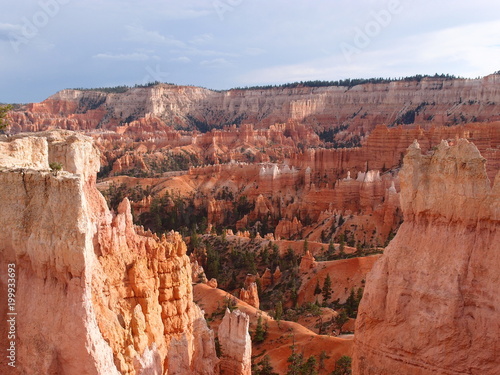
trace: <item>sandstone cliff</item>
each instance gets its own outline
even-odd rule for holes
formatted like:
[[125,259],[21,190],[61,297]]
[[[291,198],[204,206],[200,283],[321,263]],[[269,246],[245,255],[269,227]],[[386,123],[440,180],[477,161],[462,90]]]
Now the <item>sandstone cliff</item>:
[[205,128],[241,123],[253,123],[266,128],[275,123],[282,123],[291,119],[320,128],[335,128],[342,124],[349,126],[351,132],[360,136],[370,131],[376,124],[390,124],[402,119],[406,123],[432,123],[440,125],[500,119],[498,108],[495,104],[500,102],[499,75],[492,75],[479,79],[462,79],[426,78],[419,80],[357,85],[352,87],[305,87],[241,90],[237,89],[219,92],[191,86],[178,86],[162,84],[143,88],[139,87],[130,89],[122,93],[106,93],[97,91],[66,90],[60,91],[43,102],[29,105],[15,117],[15,131],[36,131],[54,127],[69,129],[113,129],[141,118],[158,117],[165,121],[166,125],[180,127],[194,126]]
[[[191,267],[184,242],[178,234],[172,233],[160,238],[133,226],[129,201],[123,201],[116,214],[109,212],[104,199],[95,186],[95,175],[99,168],[99,156],[90,138],[67,132],[48,132],[35,136],[23,135],[0,139],[0,196],[2,200],[0,243],[0,292],[5,297],[7,264],[15,264],[16,288],[15,296],[16,360],[15,374],[133,374],[146,373],[193,374],[216,374],[218,361],[215,353],[213,333],[207,328],[202,313],[192,301]],[[0,324],[0,336],[7,337],[8,327],[4,318]],[[61,163],[63,171],[58,172],[49,170],[49,162]],[[6,317],[7,306],[1,303],[0,313]],[[3,355],[0,361],[2,368],[8,368]],[[2,353],[6,351],[6,340],[1,340]]]
[[492,186],[486,174],[485,161],[474,145],[464,139],[451,146],[444,140],[433,153],[423,155],[417,142],[409,148],[401,174],[401,203],[405,219],[396,236],[368,276],[364,296],[360,304],[355,336],[356,346],[353,365],[353,374],[450,374],[497,374],[500,370],[500,359],[498,352],[500,298],[497,289],[500,279],[500,173]]

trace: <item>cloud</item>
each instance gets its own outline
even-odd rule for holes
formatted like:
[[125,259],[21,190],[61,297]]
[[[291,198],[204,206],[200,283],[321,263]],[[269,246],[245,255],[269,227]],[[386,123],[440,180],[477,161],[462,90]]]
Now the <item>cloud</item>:
[[152,44],[172,46],[179,47],[185,47],[185,43],[181,41],[176,39],[172,36],[166,35],[162,35],[160,32],[156,31],[147,30],[140,26],[131,25],[127,25],[126,28],[128,34],[124,41],[135,42],[143,44]]
[[190,40],[190,43],[197,45],[204,44],[213,40],[214,38],[212,34],[208,34],[206,33],[204,34],[198,35],[194,37],[194,38]]
[[194,56],[208,56],[231,57],[238,57],[239,55],[240,54],[229,52],[220,52],[222,51],[204,49],[192,47],[186,47],[186,48],[170,51],[173,53],[186,54]]
[[223,58],[215,58],[217,59],[208,60],[204,60],[200,62],[200,65],[212,68],[217,68],[226,67],[232,65],[229,61]]
[[299,63],[270,66],[246,72],[238,76],[239,84],[250,84],[281,83],[308,80],[332,80],[344,78],[395,77],[419,74],[449,73],[473,78],[486,75],[498,70],[498,61],[500,61],[500,48],[497,44],[500,39],[500,20],[483,23],[477,23],[447,28],[430,32],[424,32],[404,37],[395,36],[384,40],[380,37],[382,43],[371,43],[364,49],[360,49],[347,60],[343,54],[341,48],[332,49],[332,54],[325,58],[306,60]]
[[16,34],[20,35],[22,31],[22,27],[21,25],[17,25],[5,23],[0,23],[0,40],[8,41],[12,40],[12,34]]
[[[485,23],[476,23],[458,27],[454,27],[423,35],[420,41],[421,47],[416,57],[418,61],[423,63],[447,61],[461,64],[469,69],[470,74],[480,74],[492,69],[497,66],[500,59],[500,49],[497,44],[500,39],[500,21],[494,21]],[[414,37],[413,40],[418,43],[418,37]]]
[[170,59],[171,62],[188,63],[192,62],[190,58],[185,56],[182,56],[180,57]]
[[126,61],[145,61],[150,59],[151,58],[147,55],[143,53],[120,54],[118,54],[104,53],[100,53],[98,54],[93,56],[93,58],[105,60]]
[[244,49],[244,54],[250,56],[258,56],[263,54],[266,51],[260,48],[249,48],[251,47]]

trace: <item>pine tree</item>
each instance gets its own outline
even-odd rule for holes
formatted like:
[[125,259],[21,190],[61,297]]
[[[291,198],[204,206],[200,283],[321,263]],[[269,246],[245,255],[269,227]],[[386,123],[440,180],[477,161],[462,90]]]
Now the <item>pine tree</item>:
[[332,284],[331,279],[329,274],[327,274],[327,275],[324,282],[322,290],[323,302],[323,304],[326,304],[329,299],[331,298],[332,294]]
[[322,290],[319,284],[319,280],[318,279],[314,290],[314,295],[318,295],[321,294]]
[[269,260],[269,249],[271,246],[271,241],[268,246],[263,249],[260,253],[262,263],[267,264]]
[[276,304],[275,309],[275,320],[279,322],[282,318],[283,314],[283,309],[282,302],[280,301]]
[[344,235],[343,233],[340,237],[339,248],[339,258],[341,259],[345,258],[345,244]]
[[11,105],[3,105],[1,106],[0,107],[0,131],[5,129],[9,124],[7,120],[6,119],[7,113],[13,109],[13,106]]
[[255,375],[279,375],[272,370],[274,370],[270,363],[270,359],[269,355],[265,355],[261,361],[257,364],[257,370],[252,373]]
[[267,335],[267,324],[265,325],[262,324],[262,317],[260,314],[257,321],[256,331],[255,329],[253,340],[256,343],[260,343],[264,341]]
[[335,318],[335,324],[340,333],[344,324],[349,320],[349,317],[346,312],[345,309],[342,309]]
[[315,357],[314,356],[310,356],[305,363],[301,366],[301,370],[300,374],[307,375],[317,375],[318,373],[317,369],[316,368],[317,361]]
[[215,278],[217,279],[219,277],[220,265],[220,259],[219,252],[213,248],[213,246],[208,243],[206,245],[207,255],[207,259],[206,274],[208,279]]
[[330,260],[335,258],[335,248],[334,243],[332,238],[329,243],[329,244],[326,255],[327,255],[327,260]]
[[287,375],[299,375],[303,364],[303,354],[299,353],[296,353],[295,349],[295,345],[294,338],[293,339],[293,343],[291,346],[292,354],[288,357],[287,362],[289,362],[288,370],[286,374]]
[[325,369],[325,365],[324,362],[325,360],[330,358],[330,356],[328,356],[326,351],[324,350],[322,351],[321,352],[319,358],[319,364],[318,369],[320,370]]
[[351,357],[347,356],[344,355],[337,360],[335,365],[335,369],[332,373],[332,375],[351,375],[352,371],[351,370],[351,361],[352,363]]
[[357,299],[354,290],[352,288],[349,296],[346,301],[346,307],[348,316],[352,318],[356,318],[357,314],[357,310],[359,302]]

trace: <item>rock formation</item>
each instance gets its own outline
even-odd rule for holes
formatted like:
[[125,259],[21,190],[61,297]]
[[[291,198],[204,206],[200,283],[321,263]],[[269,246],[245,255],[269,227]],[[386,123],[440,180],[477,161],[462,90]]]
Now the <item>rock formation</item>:
[[222,357],[220,363],[221,374],[242,375],[251,375],[251,357],[252,349],[250,336],[248,332],[249,326],[249,316],[238,310],[231,312],[227,308],[224,317],[218,329],[218,336],[221,347]]
[[[195,125],[208,128],[222,124],[253,123],[262,128],[292,120],[298,123],[324,127],[337,127],[344,123],[350,123],[350,132],[359,136],[372,130],[375,125],[383,123],[434,123],[440,125],[489,120],[498,120],[500,114],[495,103],[500,102],[500,93],[498,87],[500,75],[495,74],[477,80],[463,79],[427,78],[420,80],[358,85],[351,87],[344,86],[278,88],[246,90],[232,90],[219,92],[191,86],[178,86],[162,84],[149,87],[132,88],[122,93],[106,93],[97,91],[63,90],[41,103],[27,105],[24,111],[15,116],[14,131],[37,131],[57,127],[67,129],[111,129],[123,133],[130,127],[140,126],[147,129],[164,130],[168,126],[158,123],[158,118],[177,127],[185,127]],[[302,136],[300,126],[289,131],[292,136]],[[135,120],[139,120],[139,124],[133,124]]]
[[451,146],[444,140],[432,154],[423,154],[417,142],[412,145],[404,159],[404,166],[400,174],[401,184],[401,203],[404,214],[404,221],[396,236],[368,276],[364,296],[360,304],[355,336],[356,346],[353,362],[353,374],[445,374],[449,375],[468,374],[498,374],[500,363],[498,352],[500,297],[497,287],[500,281],[500,172],[492,185],[487,177],[485,161],[474,144],[462,139]]
[[[0,243],[0,292],[6,296],[7,264],[15,264],[16,360],[13,374],[136,374],[143,373],[196,374],[216,374],[218,360],[215,354],[213,335],[207,328],[203,315],[192,299],[191,267],[181,236],[173,232],[161,238],[133,226],[129,202],[125,198],[114,215],[109,211],[104,199],[95,186],[95,175],[99,168],[99,156],[90,138],[69,132],[54,131],[31,136],[27,134],[0,139],[0,196],[2,200]],[[5,319],[0,323],[0,335],[7,337],[7,325]],[[62,171],[50,170],[49,162],[62,164]],[[0,314],[7,316],[7,304],[0,304]],[[0,347],[5,353],[6,340],[1,340]],[[2,355],[0,363],[6,369],[6,358]]]
[[258,309],[259,309],[260,303],[258,294],[258,290],[256,282],[252,282],[246,288],[244,287],[240,289],[239,298],[241,300]]
[[299,267],[299,272],[304,273],[308,272],[310,269],[314,268],[316,264],[315,259],[312,254],[308,250],[305,255],[302,256],[301,261]]
[[274,273],[272,273],[270,269],[266,268],[260,278],[260,282],[262,289],[263,290],[277,282],[281,277],[282,274],[280,270],[279,266],[277,266]]

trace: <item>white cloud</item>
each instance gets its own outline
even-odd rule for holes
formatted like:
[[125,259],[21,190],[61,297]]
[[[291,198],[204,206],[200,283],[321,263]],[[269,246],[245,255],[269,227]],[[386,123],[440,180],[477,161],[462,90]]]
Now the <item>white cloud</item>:
[[212,34],[208,34],[206,33],[204,34],[198,35],[191,39],[190,42],[191,43],[196,45],[205,44],[213,40],[214,38]]
[[192,62],[190,58],[185,56],[182,56],[180,57],[170,59],[171,62],[188,63]]
[[131,42],[135,42],[143,44],[152,44],[172,46],[179,47],[185,47],[185,43],[181,41],[176,39],[172,36],[166,35],[162,35],[160,32],[156,31],[147,30],[140,26],[128,25],[126,27],[128,35],[124,40]]
[[21,35],[22,30],[22,26],[21,25],[17,25],[6,23],[0,23],[0,40],[7,40],[7,41],[11,40],[13,34]]
[[411,38],[415,43],[419,43],[418,52],[415,57],[417,62],[422,64],[443,63],[447,62],[451,65],[458,65],[462,67],[463,74],[473,77],[490,73],[498,69],[498,63],[500,60],[500,48],[497,43],[500,39],[500,21],[494,21],[486,23],[479,23],[445,29],[418,37]]
[[308,60],[301,63],[271,66],[244,73],[239,78],[239,84],[281,83],[305,80],[332,80],[344,78],[395,77],[418,74],[449,73],[473,78],[489,74],[499,69],[500,53],[500,47],[497,43],[500,39],[500,21],[472,24],[449,28],[390,40],[385,42],[382,47],[376,48],[377,43],[372,43],[365,49],[361,49],[347,61],[339,47],[334,54],[324,58]]
[[215,58],[217,59],[208,60],[204,60],[200,62],[200,65],[212,68],[217,68],[226,67],[232,65],[229,61],[223,58]]
[[93,56],[93,58],[106,60],[127,61],[145,61],[150,59],[151,58],[147,55],[143,53],[120,54],[105,53],[100,53],[98,54]]
[[261,55],[265,53],[265,50],[264,50],[260,48],[253,48],[249,47],[244,50],[244,54],[250,56],[257,56]]

